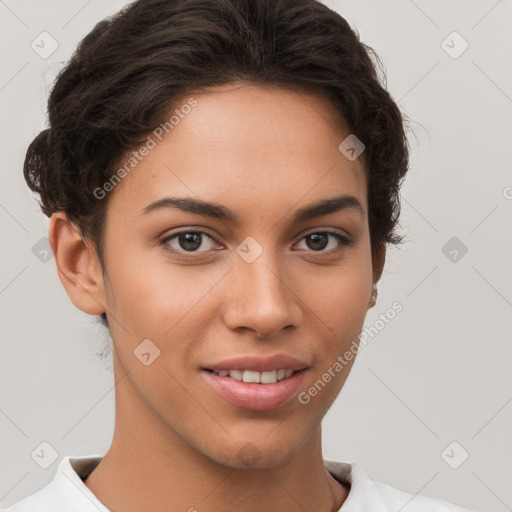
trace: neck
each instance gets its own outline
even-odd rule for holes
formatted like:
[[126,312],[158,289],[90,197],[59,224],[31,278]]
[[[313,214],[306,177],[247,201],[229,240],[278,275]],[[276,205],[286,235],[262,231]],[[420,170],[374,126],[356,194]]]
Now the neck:
[[146,406],[131,386],[128,378],[124,378],[116,387],[116,421],[113,440],[107,453],[84,483],[106,507],[113,511],[167,510],[202,511],[226,509],[226,504],[240,512],[259,512],[263,510],[286,510],[290,512],[309,510],[324,512],[338,511],[349,492],[326,471],[322,455],[320,426],[312,434],[296,456],[284,464],[263,469],[237,468],[219,464],[198,451],[160,421]]

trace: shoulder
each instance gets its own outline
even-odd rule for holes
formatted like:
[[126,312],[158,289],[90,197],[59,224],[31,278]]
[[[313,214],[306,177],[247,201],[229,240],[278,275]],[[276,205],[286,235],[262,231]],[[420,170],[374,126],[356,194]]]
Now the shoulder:
[[407,493],[389,485],[371,480],[367,475],[362,467],[354,463],[350,464],[332,461],[324,461],[326,469],[338,480],[350,486],[349,496],[338,512],[360,512],[364,511],[381,512],[395,512],[399,510],[403,512],[472,512],[464,508],[440,499]]
[[101,459],[98,455],[77,457],[65,457],[61,462],[53,478],[48,484],[0,512],[108,512],[108,508],[101,504],[83,482],[83,477],[90,472]]
[[24,498],[6,509],[2,509],[2,512],[49,512],[54,509],[58,498],[52,491],[51,483]]
[[388,510],[397,510],[397,505],[402,512],[470,512],[469,510],[443,500],[437,498],[420,495],[411,494],[397,489],[383,483],[371,481],[374,497],[374,501],[381,501],[393,507]]

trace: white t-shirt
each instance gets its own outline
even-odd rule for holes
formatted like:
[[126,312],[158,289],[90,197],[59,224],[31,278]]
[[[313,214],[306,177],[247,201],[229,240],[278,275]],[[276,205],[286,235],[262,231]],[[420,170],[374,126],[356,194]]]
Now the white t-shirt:
[[[406,493],[384,484],[370,480],[360,465],[324,460],[325,467],[334,478],[340,482],[350,485],[350,489],[348,497],[338,512],[471,512],[442,500]],[[65,457],[60,463],[53,479],[47,485],[1,512],[111,512],[108,508],[104,506],[83,482],[101,460],[102,455],[92,455],[77,457]]]

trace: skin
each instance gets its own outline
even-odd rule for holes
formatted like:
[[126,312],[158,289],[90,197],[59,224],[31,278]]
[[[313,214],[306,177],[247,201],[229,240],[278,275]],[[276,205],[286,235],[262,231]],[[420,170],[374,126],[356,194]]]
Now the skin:
[[[91,315],[107,313],[114,346],[116,420],[112,446],[85,483],[104,505],[114,511],[167,510],[213,511],[231,508],[244,512],[274,510],[326,512],[340,508],[349,491],[326,472],[322,456],[321,421],[342,388],[354,360],[305,405],[296,399],[274,410],[250,411],[230,405],[205,382],[200,369],[236,355],[269,356],[283,352],[304,360],[309,365],[301,391],[309,389],[361,333],[374,284],[378,281],[385,260],[372,261],[368,221],[367,182],[361,157],[351,162],[337,148],[350,132],[326,98],[308,93],[241,82],[186,96],[180,106],[192,95],[199,103],[116,187],[108,205],[104,240],[105,278],[90,240],[83,240],[62,211],[51,217],[49,236],[60,278],[74,306]],[[239,225],[170,208],[140,215],[145,206],[167,195],[191,197],[220,203],[240,216]],[[360,201],[365,214],[349,209],[292,224],[293,212],[316,201],[343,194],[353,195]],[[183,229],[206,232],[198,252],[181,245],[178,238],[163,244],[162,239]],[[143,339],[150,339],[160,350],[160,356],[146,367],[133,353]],[[234,250],[250,235],[264,250],[253,263],[248,263]],[[345,247],[331,235],[317,247],[307,235],[328,230],[347,236],[355,242]],[[254,455],[251,466],[243,454]]]

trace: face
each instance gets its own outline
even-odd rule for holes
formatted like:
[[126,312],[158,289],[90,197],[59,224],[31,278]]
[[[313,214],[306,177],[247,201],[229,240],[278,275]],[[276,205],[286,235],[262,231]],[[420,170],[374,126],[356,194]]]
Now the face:
[[[105,303],[118,363],[128,373],[130,400],[141,402],[167,432],[214,461],[229,467],[243,467],[247,454],[259,468],[285,463],[298,453],[319,425],[347,378],[353,359],[340,367],[335,365],[361,332],[372,289],[372,264],[368,222],[367,183],[361,158],[351,161],[338,150],[339,143],[349,135],[326,98],[289,90],[239,83],[184,97],[178,108],[192,96],[197,102],[163,138],[115,188],[107,210],[104,247],[106,273]],[[231,376],[214,375],[211,368],[255,370],[259,362],[224,363],[238,356],[249,356],[269,362],[268,378],[282,377],[276,369],[303,368],[276,384],[242,384]],[[310,208],[330,198],[337,208]],[[216,209],[194,206],[191,201],[213,203]],[[188,199],[180,204],[162,202],[165,198]],[[295,359],[270,360],[276,355]],[[256,375],[250,372],[241,378],[251,379]]]

